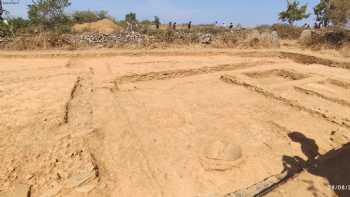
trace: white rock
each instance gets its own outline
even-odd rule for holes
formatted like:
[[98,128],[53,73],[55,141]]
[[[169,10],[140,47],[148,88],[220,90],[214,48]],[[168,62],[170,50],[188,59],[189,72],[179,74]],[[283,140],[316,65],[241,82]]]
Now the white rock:
[[301,34],[299,38],[299,43],[305,45],[313,44],[312,43],[312,31],[310,30],[304,30]]
[[279,36],[277,31],[274,31],[271,33],[272,37],[272,41],[271,39],[272,43],[272,47],[277,48],[281,47],[280,46],[280,41]]

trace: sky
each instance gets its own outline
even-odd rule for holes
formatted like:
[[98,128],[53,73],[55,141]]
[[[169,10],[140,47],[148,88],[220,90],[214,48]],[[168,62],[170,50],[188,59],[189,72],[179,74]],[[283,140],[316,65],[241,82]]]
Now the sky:
[[[278,13],[282,10],[286,8],[286,0],[71,0],[72,5],[66,12],[72,12],[76,10],[106,10],[112,16],[118,20],[122,20],[127,12],[136,12],[138,20],[150,19],[152,20],[154,16],[159,16],[162,22],[166,23],[170,21],[175,21],[178,23],[183,23],[191,21],[196,24],[209,24],[218,21],[221,23],[228,23],[241,24],[245,26],[253,26],[265,24],[272,24],[278,22]],[[5,9],[11,13],[11,16],[26,16],[27,6],[33,0],[14,0],[20,3],[16,5],[5,5]],[[309,8],[309,12],[312,13],[312,9],[320,0],[299,0],[302,4],[307,3]],[[305,24],[305,20],[298,23],[301,24]],[[312,17],[306,22],[309,22],[314,18]],[[6,1],[10,0],[2,0]]]

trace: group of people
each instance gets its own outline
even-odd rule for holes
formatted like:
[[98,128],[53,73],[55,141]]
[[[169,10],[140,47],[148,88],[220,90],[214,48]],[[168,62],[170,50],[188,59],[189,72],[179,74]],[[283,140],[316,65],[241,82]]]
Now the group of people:
[[[175,22],[169,22],[168,27],[169,30],[176,30],[177,28],[177,23]],[[187,24],[187,28],[189,31],[192,27],[192,21],[189,21]]]
[[326,22],[321,23],[323,22],[315,22],[314,27],[315,29],[319,29],[323,27],[327,27],[328,25],[328,21],[324,21]]
[[[169,30],[176,30],[177,28],[177,23],[175,22],[169,22],[168,27]],[[222,26],[226,27],[230,28],[228,29],[233,29],[234,26],[232,22],[227,26],[225,25],[227,24],[223,23]],[[192,26],[192,21],[189,21],[187,24],[187,29],[190,30],[191,30]],[[215,23],[215,26],[220,26],[217,20]]]
[[[322,23],[319,23],[315,22],[313,28],[315,29],[319,29],[323,27],[327,27],[328,26]],[[310,24],[305,23],[303,26],[303,28],[307,29],[311,29],[311,28]]]
[[217,20],[215,23],[215,26],[219,26],[228,27],[229,29],[233,29],[234,26],[232,22],[227,26],[226,23],[222,23],[222,24],[221,26]]

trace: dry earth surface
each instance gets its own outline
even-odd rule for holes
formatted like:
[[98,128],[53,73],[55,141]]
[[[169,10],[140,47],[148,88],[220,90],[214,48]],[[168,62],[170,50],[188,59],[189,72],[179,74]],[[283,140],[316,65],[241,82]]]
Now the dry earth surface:
[[[332,191],[329,185],[350,184],[349,147],[350,131],[350,59],[335,55],[293,50],[239,50],[193,49],[169,49],[165,50],[130,50],[13,52],[0,52],[0,196],[36,196],[40,197],[63,196],[186,196],[190,197],[247,196],[261,195],[274,196],[350,196],[350,192],[345,190]],[[270,189],[261,188],[265,183]]]

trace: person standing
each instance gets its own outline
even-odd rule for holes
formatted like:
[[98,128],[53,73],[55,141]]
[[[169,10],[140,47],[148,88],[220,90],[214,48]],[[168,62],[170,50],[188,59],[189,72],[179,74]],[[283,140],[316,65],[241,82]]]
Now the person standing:
[[168,29],[171,30],[172,28],[172,22],[169,22]]
[[192,26],[192,21],[189,21],[188,26],[188,30],[190,30]]
[[160,24],[161,24],[160,20],[158,16],[155,16],[154,19],[154,23],[156,27],[156,29],[160,29]]
[[175,21],[173,24],[173,29],[175,32],[176,28],[177,23]]
[[229,29],[233,29],[233,23],[231,22],[229,26]]

